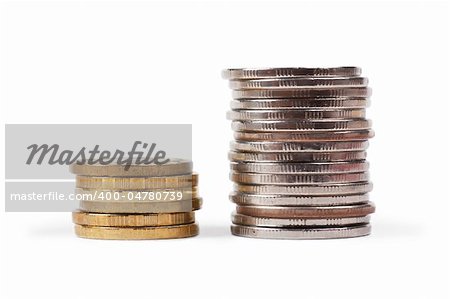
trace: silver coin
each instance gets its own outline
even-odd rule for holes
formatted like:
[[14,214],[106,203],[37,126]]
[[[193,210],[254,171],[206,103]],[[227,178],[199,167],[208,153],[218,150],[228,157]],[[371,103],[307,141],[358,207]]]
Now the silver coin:
[[230,195],[230,200],[234,203],[241,205],[275,206],[325,206],[348,205],[354,204],[367,203],[369,199],[369,195],[366,193],[362,194],[348,195],[313,196],[288,195],[270,194],[252,194],[237,192],[232,192]]
[[320,228],[271,228],[251,226],[232,225],[231,230],[232,234],[238,236],[254,238],[275,239],[323,239],[346,238],[358,237],[362,236],[369,235],[371,231],[371,227],[368,223],[364,225],[350,226],[346,227]]
[[363,77],[346,77],[324,78],[314,78],[310,77],[308,78],[287,78],[265,79],[241,80],[230,80],[229,85],[231,89],[239,90],[260,89],[275,88],[273,89],[294,88],[315,88],[338,87],[368,86],[368,79]]
[[193,166],[192,161],[175,158],[171,158],[169,162],[160,165],[154,164],[133,164],[126,168],[126,165],[111,164],[107,165],[95,164],[71,164],[69,168],[71,172],[78,175],[89,176],[114,177],[137,177],[160,176],[166,176],[190,174]]
[[305,132],[271,132],[265,133],[259,132],[255,133],[251,132],[234,132],[234,138],[239,141],[265,141],[290,142],[290,141],[315,142],[348,141],[363,141],[373,137],[374,135],[374,131],[370,129],[368,130],[338,131]]
[[338,152],[316,152],[272,153],[258,153],[240,152],[236,152],[230,151],[228,156],[230,161],[239,162],[309,162],[342,161],[349,161],[364,160],[366,157],[366,151]]
[[324,227],[331,226],[341,226],[357,224],[368,224],[370,221],[370,215],[359,217],[331,218],[317,219],[310,219],[294,218],[288,219],[278,218],[256,217],[244,215],[233,212],[231,218],[233,224],[249,226],[268,227],[285,227],[320,226]]
[[328,152],[339,151],[362,151],[368,149],[369,141],[331,142],[272,142],[268,141],[264,142],[255,142],[235,141],[231,141],[230,146],[231,150],[235,151],[252,152],[319,152],[324,151]]
[[283,131],[287,132],[294,131],[312,131],[353,130],[370,129],[372,124],[370,120],[363,120],[358,120],[320,121],[254,121],[233,121],[231,125],[233,131],[256,132],[271,132],[273,131],[278,132]]
[[370,97],[371,93],[371,89],[368,87],[352,87],[341,88],[333,87],[335,88],[295,89],[269,89],[247,90],[232,90],[232,97],[235,99],[242,99],[265,98],[316,98],[327,97],[325,98],[334,97],[340,98],[343,97]]
[[359,162],[353,161],[351,162],[343,162],[321,163],[258,163],[242,162],[238,163],[234,162],[230,162],[230,168],[231,170],[243,173],[257,173],[280,174],[299,174],[311,173],[315,174],[334,173],[345,173],[364,172],[369,170],[369,163],[364,161]]
[[306,186],[296,185],[256,185],[234,184],[234,191],[246,193],[259,194],[264,195],[268,194],[291,195],[303,196],[316,195],[329,195],[334,196],[341,195],[358,194],[370,192],[373,188],[372,182],[363,182],[361,183],[331,184],[325,185],[310,185]]
[[342,183],[365,182],[369,180],[369,173],[367,172],[346,173],[340,174],[267,174],[245,173],[230,172],[230,179],[234,182],[242,184],[248,184],[263,185],[267,184],[274,185],[313,185],[335,183]]
[[369,201],[368,203],[355,205],[342,206],[304,207],[288,207],[266,206],[251,206],[247,205],[241,206],[239,204],[236,208],[236,212],[240,214],[257,217],[282,218],[288,219],[295,218],[333,218],[356,217],[366,216],[375,212],[375,205]]
[[370,106],[370,100],[367,98],[345,98],[341,99],[337,98],[318,98],[316,99],[263,99],[241,100],[232,100],[230,103],[231,109],[236,110],[277,110],[306,109],[304,108],[317,110],[338,109],[366,108]]
[[302,110],[250,110],[228,111],[227,114],[227,118],[234,121],[246,121],[269,120],[308,120],[306,121],[321,120],[360,119],[365,118],[365,109],[347,109],[325,110],[320,110],[304,109]]
[[228,79],[247,79],[270,78],[302,77],[350,77],[359,76],[361,73],[361,68],[357,67],[345,67],[323,68],[306,68],[301,67],[297,68],[251,68],[229,69],[223,70],[222,73],[223,78]]

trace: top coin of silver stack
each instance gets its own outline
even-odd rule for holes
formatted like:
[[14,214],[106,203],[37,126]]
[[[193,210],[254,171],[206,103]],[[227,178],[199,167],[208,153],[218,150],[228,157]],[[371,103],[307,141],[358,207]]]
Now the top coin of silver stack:
[[262,238],[299,239],[340,238],[362,236],[370,233],[369,216],[375,209],[374,204],[368,201],[368,193],[372,188],[368,172],[369,166],[365,159],[368,139],[374,136],[370,120],[365,119],[365,108],[369,106],[370,89],[367,78],[361,77],[361,69],[357,67],[338,67],[334,68],[278,68],[256,69],[229,69],[223,71],[223,77],[229,80],[229,85],[232,91],[231,111],[226,115],[231,121],[235,140],[231,142],[229,157],[231,164],[230,178],[235,184],[230,199],[238,206],[232,216],[232,233],[239,236]]

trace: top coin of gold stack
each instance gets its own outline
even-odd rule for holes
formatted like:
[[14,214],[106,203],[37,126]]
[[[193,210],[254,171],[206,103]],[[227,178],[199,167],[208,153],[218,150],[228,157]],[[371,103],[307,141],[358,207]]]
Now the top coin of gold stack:
[[365,118],[371,92],[367,78],[361,77],[361,69],[357,67],[337,67],[333,68],[278,68],[256,69],[229,69],[223,71],[223,77],[229,80],[229,85],[232,90],[231,110],[228,114],[234,134],[229,155],[231,166],[230,178],[235,184],[230,199],[238,206],[232,217],[232,233],[239,236],[262,238],[296,239],[339,238],[362,236],[370,233],[369,216],[376,209],[368,199],[368,193],[372,188],[368,172],[368,164],[365,159],[368,139],[374,136],[370,121]]
[[92,164],[71,164],[70,171],[76,175],[76,194],[80,200],[80,210],[73,212],[73,220],[75,224],[75,231],[78,236],[86,238],[105,239],[161,239],[190,237],[198,234],[198,226],[195,222],[194,211],[200,209],[202,201],[198,194],[198,175],[192,172],[192,161],[178,159],[172,159],[166,164],[140,164],[122,165],[112,164],[108,165]]

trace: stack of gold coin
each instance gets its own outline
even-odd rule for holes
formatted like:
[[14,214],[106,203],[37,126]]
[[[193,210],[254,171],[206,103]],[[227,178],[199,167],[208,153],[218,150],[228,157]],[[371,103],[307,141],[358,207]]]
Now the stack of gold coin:
[[232,122],[235,140],[231,142],[229,157],[231,164],[231,179],[235,184],[230,199],[238,205],[232,216],[231,233],[240,236],[259,238],[300,239],[340,238],[361,236],[370,234],[369,214],[374,212],[374,204],[368,201],[368,193],[373,188],[369,178],[366,156],[368,141],[374,134],[371,128],[371,121],[365,118],[371,92],[367,78],[361,77],[361,69],[357,67],[338,67],[334,68],[278,68],[256,69],[230,69],[222,71],[224,78],[228,79],[233,93],[231,108],[227,115]]
[[164,164],[133,164],[129,165],[71,164],[70,169],[76,176],[76,194],[80,201],[79,210],[73,212],[73,219],[76,235],[83,238],[104,239],[163,239],[180,238],[196,236],[199,231],[195,218],[194,211],[200,209],[202,201],[198,194],[198,175],[192,172],[192,162],[180,159],[172,159]]

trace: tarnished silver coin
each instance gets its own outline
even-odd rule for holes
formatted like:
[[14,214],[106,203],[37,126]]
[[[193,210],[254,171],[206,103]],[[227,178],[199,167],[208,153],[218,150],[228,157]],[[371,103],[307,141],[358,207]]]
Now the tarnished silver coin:
[[365,118],[365,109],[346,109],[324,110],[303,109],[301,110],[249,110],[227,111],[227,118],[236,121],[250,121],[267,120],[265,121],[274,120],[282,120],[286,121],[301,120],[307,121],[322,120],[335,120],[356,119],[360,120]]
[[369,141],[330,142],[294,142],[296,141],[288,142],[274,142],[270,141],[258,142],[234,141],[230,142],[231,151],[253,152],[315,152],[354,151],[362,151],[368,149]]
[[350,162],[324,162],[302,163],[296,163],[288,162],[284,163],[280,162],[276,163],[266,162],[231,162],[230,165],[231,170],[243,173],[257,173],[280,174],[303,174],[307,173],[318,174],[330,173],[328,174],[339,173],[345,173],[364,172],[369,170],[369,163],[364,161],[352,161]]
[[332,196],[341,195],[358,194],[370,192],[373,188],[372,182],[362,182],[360,183],[346,183],[322,185],[309,185],[305,186],[297,185],[258,185],[234,184],[234,190],[238,192],[257,194],[270,194],[289,195],[306,196],[315,195],[319,196],[323,195]]
[[342,88],[334,87],[332,88],[326,88],[294,89],[296,88],[288,89],[266,89],[244,90],[232,90],[232,97],[235,99],[242,99],[265,98],[314,98],[327,97],[325,98],[334,97],[340,98],[343,97],[371,97],[371,89],[368,87],[344,87]]
[[367,203],[369,199],[369,195],[367,193],[350,195],[340,195],[318,196],[289,195],[271,194],[252,194],[233,191],[230,195],[230,200],[235,203],[241,205],[275,206],[325,206],[348,205],[354,204]]
[[335,183],[342,183],[365,182],[369,180],[369,173],[367,172],[346,173],[340,174],[272,174],[250,173],[246,173],[230,172],[230,179],[234,182],[242,184],[248,184],[263,185],[267,184],[272,185],[311,185]]
[[292,218],[288,219],[282,218],[255,217],[246,215],[239,214],[235,212],[233,212],[231,217],[232,223],[239,225],[251,226],[268,227],[300,227],[305,226],[309,227],[314,226],[320,226],[324,227],[331,226],[342,226],[358,224],[366,224],[370,222],[370,216],[353,217],[337,218],[325,218],[321,219],[309,218]]
[[375,212],[375,205],[370,202],[362,204],[343,206],[312,207],[288,207],[266,206],[247,206],[249,205],[242,206],[238,205],[236,208],[236,212],[240,214],[257,217],[282,218],[288,219],[293,218],[333,218],[356,217],[360,217],[368,215]]
[[269,132],[311,131],[353,130],[370,129],[372,124],[370,120],[346,120],[322,121],[293,121],[289,120],[271,121],[233,121],[231,126],[234,131],[253,132]]
[[227,69],[222,71],[223,78],[232,80],[239,79],[243,80],[247,79],[270,78],[278,78],[301,77],[353,77],[361,75],[361,68],[349,66],[351,67],[343,66],[345,67],[321,68],[307,68],[301,67],[293,68],[289,67],[289,68],[284,67],[280,68],[243,68]]
[[338,161],[349,161],[364,160],[366,157],[366,151],[338,152],[309,152],[277,153],[260,153],[240,152],[236,152],[230,151],[228,156],[230,161],[239,162],[315,162]]
[[306,142],[321,142],[344,141],[363,141],[372,138],[374,135],[374,131],[370,129],[368,130],[337,131],[306,132],[234,132],[234,138],[239,141],[254,141],[299,142],[299,141]]
[[320,228],[272,228],[251,226],[235,225],[231,225],[231,231],[233,235],[253,238],[276,239],[323,239],[346,238],[358,237],[362,236],[369,235],[371,231],[371,227],[368,223],[363,225],[355,225],[344,227]]
[[341,99],[337,98],[318,98],[314,99],[252,99],[251,101],[247,100],[232,100],[230,103],[231,109],[236,110],[280,110],[303,109],[325,110],[336,109],[348,109],[365,108],[370,106],[370,99],[366,98],[345,98]]
[[308,78],[287,78],[265,79],[239,80],[230,80],[229,85],[231,89],[239,90],[260,89],[264,89],[271,88],[269,89],[298,88],[309,88],[344,87],[367,86],[368,82],[368,79],[363,77],[338,77],[330,78],[310,77]]

